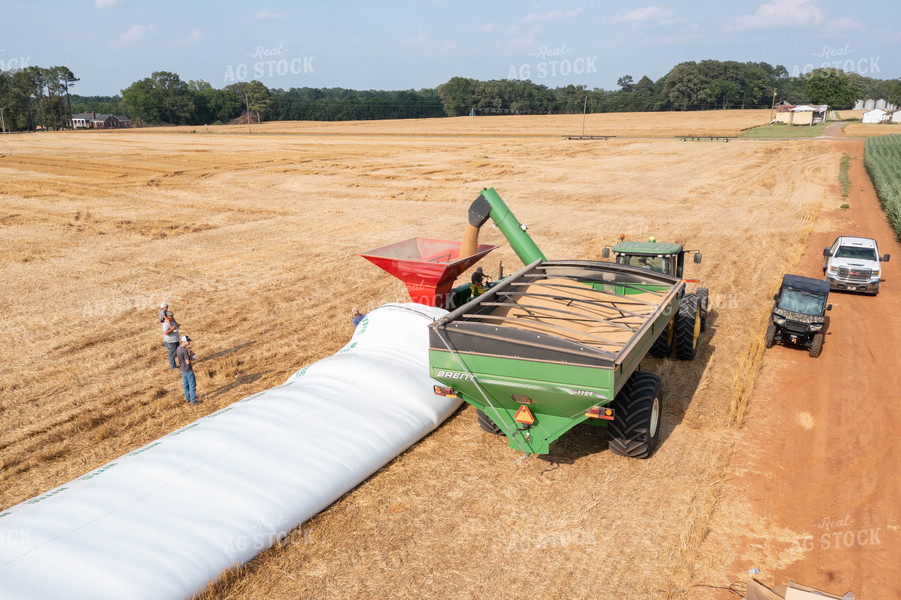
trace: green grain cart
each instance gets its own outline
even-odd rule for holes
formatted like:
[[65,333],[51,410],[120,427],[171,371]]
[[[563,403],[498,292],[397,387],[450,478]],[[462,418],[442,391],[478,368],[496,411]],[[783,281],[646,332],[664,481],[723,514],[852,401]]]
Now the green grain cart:
[[443,384],[435,388],[437,394],[456,395],[477,408],[479,425],[488,432],[506,434],[511,447],[528,454],[547,454],[555,441],[579,423],[608,426],[611,451],[634,458],[649,458],[658,443],[662,410],[662,385],[657,375],[639,371],[641,361],[672,321],[690,319],[696,342],[700,329],[700,312],[696,300],[682,306],[684,281],[671,275],[609,262],[547,260],[493,189],[485,189],[469,210],[469,224],[479,228],[491,217],[526,266],[502,280],[488,291],[430,325],[430,376]]

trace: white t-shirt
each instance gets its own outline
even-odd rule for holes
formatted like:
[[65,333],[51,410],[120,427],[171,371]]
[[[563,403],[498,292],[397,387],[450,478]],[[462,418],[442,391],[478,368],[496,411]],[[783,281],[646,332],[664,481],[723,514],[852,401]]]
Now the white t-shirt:
[[169,334],[165,334],[165,333],[169,328],[171,324],[164,322],[162,324],[162,330],[164,333],[164,337],[164,342],[169,343],[179,343],[179,331],[177,322],[173,321],[170,323],[176,328]]

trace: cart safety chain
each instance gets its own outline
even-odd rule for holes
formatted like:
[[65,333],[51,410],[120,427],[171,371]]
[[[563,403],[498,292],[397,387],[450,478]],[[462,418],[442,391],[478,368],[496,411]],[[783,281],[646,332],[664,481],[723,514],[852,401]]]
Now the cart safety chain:
[[[472,378],[471,380],[487,403],[494,412],[498,419],[503,422],[498,410],[491,402],[487,394],[478,382],[476,377],[466,366],[457,353],[452,350],[448,342],[437,328],[433,328],[436,333],[449,352],[455,359],[465,373]],[[511,438],[515,441],[521,452],[525,455],[514,462],[518,462],[528,457],[529,453],[524,449],[514,434]]]

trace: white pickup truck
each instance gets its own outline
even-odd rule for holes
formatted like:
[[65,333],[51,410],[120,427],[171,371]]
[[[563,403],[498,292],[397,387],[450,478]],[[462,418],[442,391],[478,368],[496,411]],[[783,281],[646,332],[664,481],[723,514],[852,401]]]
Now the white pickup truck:
[[832,289],[865,292],[874,295],[878,293],[882,271],[880,263],[889,261],[890,255],[879,256],[878,248],[875,240],[867,238],[840,236],[835,241],[832,246],[824,249],[823,271]]

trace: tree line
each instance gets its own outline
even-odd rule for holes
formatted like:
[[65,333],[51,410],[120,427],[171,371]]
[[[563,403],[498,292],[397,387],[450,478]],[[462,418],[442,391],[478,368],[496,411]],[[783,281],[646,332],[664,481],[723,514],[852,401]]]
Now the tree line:
[[547,114],[558,113],[704,110],[738,108],[769,108],[776,99],[795,104],[827,104],[836,109],[849,108],[858,98],[883,98],[901,106],[901,80],[881,80],[825,69],[792,78],[783,66],[759,62],[705,60],[680,63],[655,82],[646,75],[636,81],[630,74],[619,77],[616,90],[591,89],[579,84],[553,88],[527,80],[479,80],[457,76],[433,89],[392,91],[333,88],[311,88],[269,89],[260,81],[238,82],[219,89],[202,80],[183,81],[175,72],[157,71],[121,90],[121,96],[80,96],[69,92],[78,80],[68,67],[32,67],[0,73],[0,105],[3,109],[8,130],[64,129],[73,114],[90,111],[126,115],[138,124],[186,124],[190,125],[272,120],[369,120],[493,114]]

